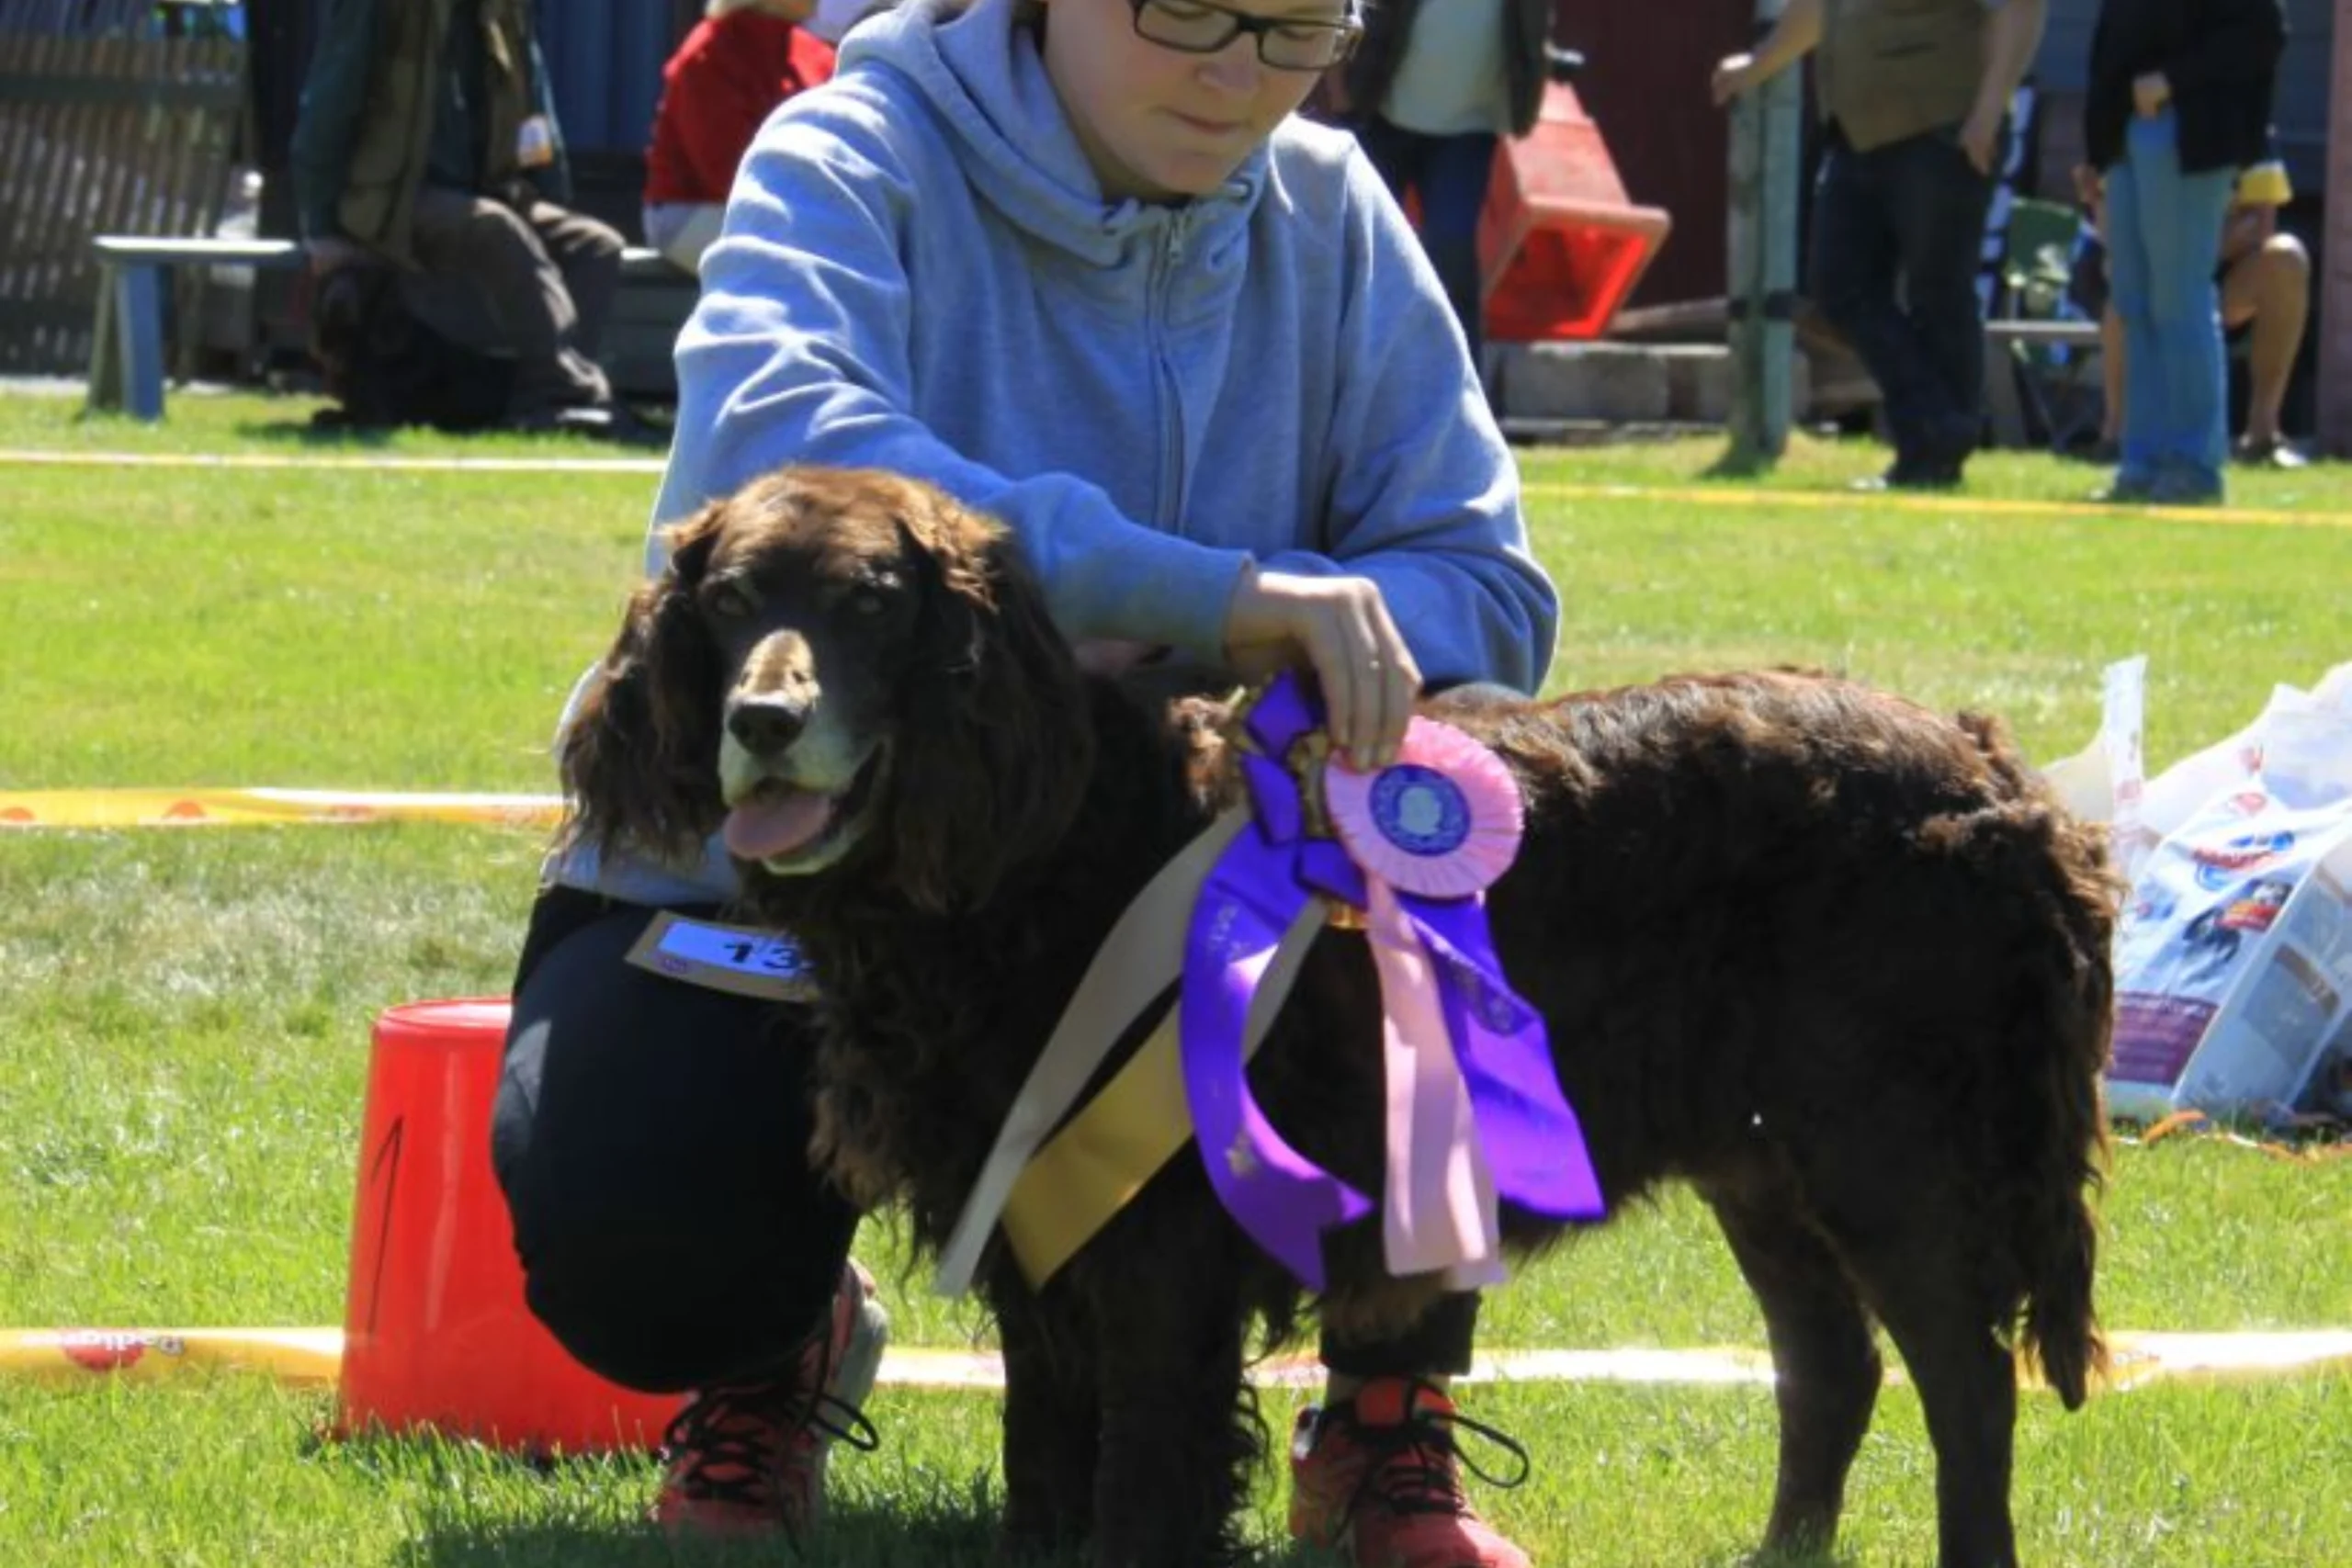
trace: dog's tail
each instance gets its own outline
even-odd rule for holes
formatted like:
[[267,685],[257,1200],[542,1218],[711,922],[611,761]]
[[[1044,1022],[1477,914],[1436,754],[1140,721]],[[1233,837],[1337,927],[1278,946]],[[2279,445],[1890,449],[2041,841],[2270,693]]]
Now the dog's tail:
[[2083,1404],[2091,1376],[2105,1365],[2105,1347],[2097,1327],[2092,1292],[2098,1237],[2091,1201],[2102,1184],[2109,1149],[2099,1088],[2111,1044],[2113,1005],[2112,944],[2120,889],[2098,830],[2070,817],[2024,763],[1995,722],[1964,714],[1960,719],[2000,779],[2001,805],[1972,819],[1987,829],[1979,845],[2007,863],[2002,882],[2031,900],[2034,942],[2018,959],[2033,971],[2018,990],[2018,1011],[2008,1032],[2007,1070],[2018,1091],[2018,1141],[2009,1146],[2023,1165],[2010,1173],[2018,1193],[2015,1233],[2026,1285],[2022,1343],[2068,1410]]

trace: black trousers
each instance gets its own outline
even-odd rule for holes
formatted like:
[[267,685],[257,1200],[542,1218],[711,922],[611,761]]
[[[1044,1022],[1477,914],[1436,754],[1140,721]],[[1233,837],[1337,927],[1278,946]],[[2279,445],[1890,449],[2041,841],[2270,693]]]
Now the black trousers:
[[1970,162],[1955,132],[1927,132],[1865,152],[1857,152],[1833,128],[1817,177],[1811,243],[1814,298],[1826,318],[1849,339],[1883,392],[1886,421],[1900,457],[1962,457],[1974,444],[1984,397],[1984,331],[1977,288],[1979,254],[1994,183]]
[[[654,911],[560,887],[542,894],[533,911],[514,983],[513,1018],[492,1127],[492,1160],[511,1212],[529,1308],[585,1366],[627,1387],[664,1392],[779,1376],[825,1316],[859,1215],[809,1165],[811,1035],[797,1010],[666,979],[624,962]],[[1478,1297],[1450,1296],[1404,1339],[1322,1348],[1329,1369],[1356,1376],[1467,1371]]]

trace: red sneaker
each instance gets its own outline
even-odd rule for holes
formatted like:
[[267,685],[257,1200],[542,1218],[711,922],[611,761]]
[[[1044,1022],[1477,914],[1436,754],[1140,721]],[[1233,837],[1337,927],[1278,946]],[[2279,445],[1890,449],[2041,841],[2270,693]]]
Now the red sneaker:
[[709,1537],[784,1535],[803,1540],[821,1520],[827,1458],[835,1439],[865,1452],[878,1446],[878,1437],[859,1406],[872,1388],[888,1330],[888,1316],[875,1297],[875,1281],[854,1260],[845,1266],[827,1331],[810,1339],[791,1376],[775,1382],[695,1390],[663,1436],[664,1482],[652,1511],[654,1521],[679,1533]]
[[1290,1534],[1302,1542],[1343,1551],[1357,1568],[1532,1568],[1527,1555],[1482,1519],[1468,1502],[1458,1473],[1455,1432],[1470,1432],[1496,1442],[1517,1461],[1517,1472],[1507,1481],[1469,1464],[1474,1473],[1498,1486],[1517,1486],[1528,1474],[1528,1457],[1520,1444],[1498,1430],[1462,1417],[1443,1390],[1409,1378],[1381,1378],[1363,1385],[1352,1400],[1323,1410],[1302,1410],[1293,1438]]

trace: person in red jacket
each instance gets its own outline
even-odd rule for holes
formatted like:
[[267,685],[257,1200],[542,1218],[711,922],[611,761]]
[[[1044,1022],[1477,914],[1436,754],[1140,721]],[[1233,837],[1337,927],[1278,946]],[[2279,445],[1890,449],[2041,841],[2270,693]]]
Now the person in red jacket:
[[806,24],[820,8],[815,0],[710,0],[702,17],[663,67],[663,90],[653,122],[644,196],[646,242],[687,272],[697,272],[702,253],[718,236],[724,207],[740,159],[769,113],[791,95],[831,79],[835,50]]

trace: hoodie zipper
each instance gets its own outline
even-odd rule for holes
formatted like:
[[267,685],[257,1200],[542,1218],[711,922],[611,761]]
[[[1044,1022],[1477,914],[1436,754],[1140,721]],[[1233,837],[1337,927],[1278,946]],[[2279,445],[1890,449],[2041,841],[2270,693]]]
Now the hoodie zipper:
[[1183,511],[1183,478],[1185,470],[1185,435],[1180,382],[1171,355],[1170,308],[1193,214],[1188,209],[1173,212],[1161,233],[1153,272],[1148,314],[1149,341],[1160,405],[1160,458],[1157,504],[1157,525],[1163,533],[1181,534]]

